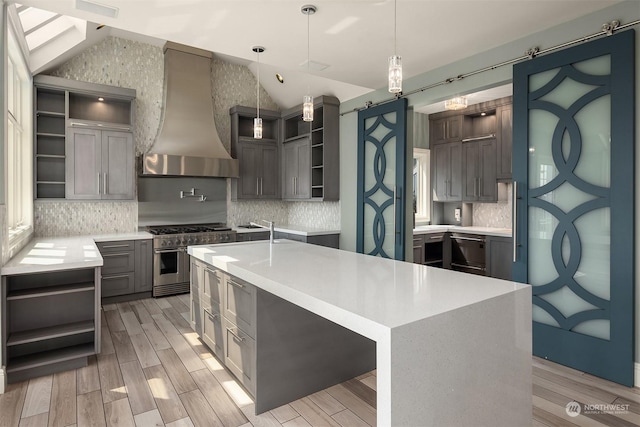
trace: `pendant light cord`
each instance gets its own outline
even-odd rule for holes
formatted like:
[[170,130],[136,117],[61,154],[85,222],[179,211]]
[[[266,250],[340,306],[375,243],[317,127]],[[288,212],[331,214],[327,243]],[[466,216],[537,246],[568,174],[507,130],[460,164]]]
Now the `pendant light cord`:
[[307,93],[311,92],[310,91],[310,13],[307,13],[307,54],[308,52],[307,59],[307,71],[308,75],[307,82]]
[[397,0],[394,0],[394,55],[398,56],[397,55]]
[[257,118],[260,118],[260,51],[261,50],[257,49],[257,66],[258,64],[257,71],[257,83],[256,87],[257,97]]

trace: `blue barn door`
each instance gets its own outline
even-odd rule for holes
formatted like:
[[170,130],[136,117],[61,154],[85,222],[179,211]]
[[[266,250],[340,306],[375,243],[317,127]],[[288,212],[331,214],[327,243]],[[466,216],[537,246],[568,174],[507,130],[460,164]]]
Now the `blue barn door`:
[[515,65],[514,70],[513,170],[515,199],[513,279],[533,285],[533,353],[539,356],[629,386],[633,386],[634,340],[634,181],[634,106],[634,37],[634,30],[623,32]]
[[406,164],[406,119],[407,99],[398,99],[392,102],[360,111],[358,115],[358,162],[357,219],[356,248],[357,252],[399,260],[404,260],[405,233],[405,205],[406,191],[405,186]]

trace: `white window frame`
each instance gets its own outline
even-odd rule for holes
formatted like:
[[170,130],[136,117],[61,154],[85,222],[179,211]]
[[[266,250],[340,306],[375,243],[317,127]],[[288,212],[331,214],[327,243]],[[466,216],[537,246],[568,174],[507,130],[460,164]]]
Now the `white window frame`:
[[416,225],[427,224],[430,220],[431,195],[430,184],[430,150],[421,148],[413,148],[413,155],[414,163],[413,174],[415,201],[414,212]]
[[5,138],[6,144],[6,195],[7,223],[9,242],[9,254],[15,248],[31,237],[33,230],[33,141],[32,108],[33,98],[32,79],[17,31],[14,25],[7,25],[6,85],[7,91],[7,122]]

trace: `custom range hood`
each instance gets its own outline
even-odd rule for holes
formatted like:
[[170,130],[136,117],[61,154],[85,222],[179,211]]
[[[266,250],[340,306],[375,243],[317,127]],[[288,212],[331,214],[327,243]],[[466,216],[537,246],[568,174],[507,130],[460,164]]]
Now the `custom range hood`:
[[164,47],[164,85],[163,108],[159,132],[152,146],[142,157],[142,176],[189,176],[212,177],[239,177],[239,161],[232,158],[224,147],[218,135],[214,120],[211,84],[211,69],[212,53],[176,43],[167,42]]

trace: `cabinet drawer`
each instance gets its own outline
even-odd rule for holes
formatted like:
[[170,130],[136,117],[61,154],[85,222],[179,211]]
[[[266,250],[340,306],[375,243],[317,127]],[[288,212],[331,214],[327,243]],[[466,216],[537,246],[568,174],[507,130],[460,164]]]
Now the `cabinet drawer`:
[[114,275],[103,275],[102,280],[102,297],[108,297],[129,294],[134,292],[134,272],[132,271],[127,273]]
[[202,311],[202,332],[200,335],[205,344],[212,350],[215,355],[222,359],[224,358],[224,338],[222,317],[217,310],[204,308]]
[[203,334],[203,325],[202,310],[199,297],[191,292],[190,300],[191,304],[190,317],[190,322],[192,329],[198,334],[201,338]]
[[436,242],[443,242],[445,233],[430,233],[428,234],[424,234],[423,236],[425,243]]
[[253,394],[255,394],[255,379],[256,363],[255,340],[249,336],[241,329],[234,324],[225,319],[224,324],[224,362],[226,366],[247,389]]
[[106,253],[102,255],[103,259],[103,263],[102,272],[103,276],[113,274],[132,272],[135,270],[135,258],[133,250],[132,252],[120,252]]
[[256,288],[250,284],[233,276],[225,275],[225,288],[224,297],[225,301],[224,308],[224,317],[236,325],[252,338],[255,338],[256,296]]
[[96,243],[101,254],[111,252],[115,252],[134,251],[135,247],[135,241],[109,241],[107,242],[100,242]]
[[223,273],[211,267],[207,266],[204,270],[204,285],[202,289],[203,301],[209,306],[213,307],[216,311],[220,311],[224,300],[223,293],[224,289],[223,282]]

